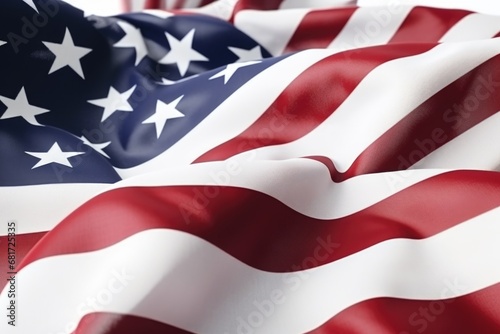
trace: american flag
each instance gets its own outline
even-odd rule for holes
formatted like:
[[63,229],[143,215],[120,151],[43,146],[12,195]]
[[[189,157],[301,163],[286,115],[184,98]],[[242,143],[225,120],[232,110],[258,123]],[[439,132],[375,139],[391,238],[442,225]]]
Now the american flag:
[[102,18],[58,0],[5,0],[0,2],[0,283],[0,333],[44,334],[275,333],[405,334],[428,333],[500,333],[500,153],[498,147],[500,116],[500,13],[498,6],[485,13],[478,4],[456,9],[420,6],[415,2],[377,1],[373,5],[348,0],[198,1],[141,2],[142,11]]

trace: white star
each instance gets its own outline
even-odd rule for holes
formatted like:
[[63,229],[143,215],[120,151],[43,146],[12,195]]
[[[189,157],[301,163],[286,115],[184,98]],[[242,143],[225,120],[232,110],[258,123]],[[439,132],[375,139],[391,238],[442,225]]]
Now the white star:
[[240,63],[235,63],[227,65],[225,69],[217,73],[208,79],[210,80],[221,77],[224,77],[224,84],[226,84],[239,68],[240,68],[256,64],[262,62],[260,61],[248,61],[250,62]]
[[183,95],[168,104],[160,100],[157,101],[156,110],[155,114],[154,114],[147,119],[142,122],[142,124],[153,123],[155,124],[156,130],[157,138],[159,138],[168,119],[180,118],[186,116],[177,109],[177,105],[183,97]]
[[162,85],[172,85],[183,82],[188,80],[192,80],[194,78],[198,77],[198,74],[194,74],[194,75],[184,78],[180,79],[181,80],[174,81],[164,78],[163,77],[161,82],[156,82],[157,84]]
[[243,62],[253,60],[258,60],[263,58],[261,51],[261,47],[258,45],[257,46],[249,50],[233,47],[228,47],[229,50],[233,53],[238,56],[239,59],[235,62]]
[[75,46],[70,32],[67,27],[65,33],[63,40],[61,44],[49,42],[42,42],[56,57],[48,74],[50,74],[68,65],[71,68],[84,79],[84,74],[81,65],[80,59],[92,51],[92,49],[76,46]]
[[135,63],[136,67],[147,54],[147,49],[143,38],[141,33],[139,29],[128,23],[121,21],[117,23],[125,33],[125,36],[116,43],[115,42],[114,47],[125,48],[134,48],[136,53]]
[[177,83],[177,81],[174,81],[164,78],[163,77],[161,82],[156,82],[160,85],[173,85]]
[[119,93],[116,89],[111,86],[109,90],[108,95],[106,98],[91,100],[87,101],[87,102],[103,108],[104,110],[101,121],[102,122],[108,118],[112,114],[116,111],[124,111],[129,112],[134,111],[128,100],[133,93],[137,85],[134,85],[133,87],[123,93]]
[[102,150],[111,144],[111,141],[106,142],[102,143],[93,143],[89,142],[87,138],[85,136],[81,136],[80,138],[83,142],[85,145],[89,146],[102,155],[108,158],[111,158]]
[[0,46],[4,45],[5,43],[6,45],[6,42],[1,40],[0,41]]
[[209,59],[203,55],[192,48],[193,39],[195,31],[195,29],[193,29],[187,34],[179,41],[173,36],[168,33],[165,33],[171,50],[163,58],[159,60],[159,63],[164,64],[171,64],[176,63],[181,76],[185,75],[187,71],[191,61],[209,61]]
[[31,105],[28,101],[25,90],[23,86],[14,100],[0,95],[0,101],[7,106],[7,110],[4,113],[0,118],[1,119],[6,119],[10,118],[21,117],[31,124],[41,126],[36,119],[35,116],[48,112],[49,110]]
[[38,10],[36,6],[33,2],[33,0],[22,0],[31,7],[37,12],[38,12]]
[[63,152],[57,142],[54,142],[51,148],[46,152],[31,152],[25,151],[25,153],[40,159],[37,164],[36,164],[30,169],[34,169],[51,163],[57,163],[68,167],[73,168],[73,167],[69,161],[68,158],[83,154],[86,152]]

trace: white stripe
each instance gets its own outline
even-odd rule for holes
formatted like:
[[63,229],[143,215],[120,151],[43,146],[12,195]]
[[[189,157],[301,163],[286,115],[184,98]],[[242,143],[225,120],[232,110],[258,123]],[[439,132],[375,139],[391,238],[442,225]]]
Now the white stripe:
[[281,11],[267,11],[245,10],[238,12],[235,16],[235,26],[242,31],[251,37],[269,51],[272,55],[276,56],[281,55],[293,35],[303,19],[310,9],[290,9]]
[[[443,170],[422,170],[411,172],[405,171],[362,175],[337,184],[332,182],[329,172],[322,163],[308,159],[295,159],[286,161],[259,161],[236,164],[231,161],[204,163],[142,175],[111,185],[96,185],[74,184],[16,187],[0,187],[0,195],[3,199],[0,212],[2,221],[17,219],[20,227],[19,233],[31,233],[50,230],[66,216],[87,200],[99,193],[114,189],[130,187],[193,185],[213,185],[237,187],[253,190],[272,196],[294,210],[308,216],[323,219],[330,219],[344,217],[364,209],[400,191],[426,179],[447,171]],[[197,201],[201,200],[193,193],[192,198],[183,205],[198,207]],[[25,208],[27,202],[31,204],[29,210]]]
[[462,0],[438,0],[440,1],[432,0],[358,0],[357,2],[358,6],[384,6],[398,8],[401,6],[423,6],[444,8],[453,9],[457,9],[457,8],[489,14],[500,15],[500,3],[497,1],[484,1]]
[[384,44],[388,43],[397,31],[413,7],[403,7],[395,13],[390,12],[388,9],[375,7],[363,7],[356,10],[337,37],[331,43],[328,47],[339,51]]
[[[500,111],[444,145],[426,156],[416,164],[411,167],[412,169],[435,168],[452,168],[484,170],[493,170],[500,171],[500,150],[497,144],[499,139],[500,119]],[[427,141],[433,141],[429,137]]]
[[356,6],[356,0],[284,0],[280,5],[279,9],[303,8],[314,8],[318,9],[323,8],[330,8],[350,6]]
[[220,1],[215,1],[204,6],[197,8],[189,9],[185,9],[186,12],[190,12],[200,14],[208,15],[216,17],[226,21],[230,19],[233,13],[237,0],[223,0],[225,1],[218,0]]
[[[108,248],[93,252],[46,258],[28,265],[16,276],[20,292],[17,298],[19,319],[16,329],[18,333],[69,333],[76,325],[83,314],[100,311],[136,315],[173,325],[195,333],[217,334],[238,332],[239,319],[252,324],[258,333],[302,333],[312,330],[351,305],[378,297],[425,300],[447,299],[471,293],[498,283],[500,279],[500,244],[497,239],[500,234],[500,207],[425,240],[393,239],[378,244],[340,260],[313,269],[292,273],[272,273],[253,269],[205,241],[186,233],[172,230],[150,230],[136,234]],[[5,320],[0,325],[1,332],[14,333]],[[0,296],[0,305],[8,305],[7,288]],[[123,271],[129,279],[120,281],[116,277]]]
[[[0,197],[2,200],[0,203],[0,221],[16,220],[18,223],[18,229],[17,233],[21,234],[28,233],[33,233],[51,230],[54,226],[79,206],[104,189],[108,188],[110,184],[52,184],[50,185],[18,186],[16,187],[0,187]],[[6,229],[1,229],[0,235],[4,235],[7,233]]]
[[500,32],[500,17],[488,15],[478,14],[474,13],[467,16],[462,19],[449,30],[440,40],[440,42],[450,42],[465,41],[479,39],[491,38]]
[[177,1],[178,0],[167,0],[165,1],[166,7],[166,8],[170,9],[174,9],[173,8],[175,5]]
[[123,178],[129,177],[157,170],[163,170],[167,166],[187,165],[209,150],[236,136],[242,132],[258,119],[292,81],[306,69],[315,63],[331,55],[334,51],[328,50],[307,50],[288,57],[260,73],[246,83],[222,103],[191,131],[165,152],[141,165],[127,169],[116,169],[117,173]]
[[143,10],[145,7],[146,0],[133,0],[128,2],[131,4],[131,11],[134,12]]
[[[280,201],[297,212],[307,216],[319,219],[334,219],[344,217],[364,209],[400,191],[426,179],[448,171],[427,169],[416,172],[403,171],[387,173],[367,174],[358,176],[339,183],[332,182],[329,171],[322,163],[309,159],[293,159],[277,161],[260,161],[241,163],[235,161],[215,162],[196,164],[176,170],[171,170],[143,175],[123,181],[112,187],[117,188],[143,186],[188,185],[227,186],[245,188],[266,194]],[[190,201],[184,201],[184,205],[197,207],[196,201],[200,200],[194,193]]]
[[165,5],[165,9],[173,9],[174,5],[176,4],[177,0],[164,0]]
[[181,7],[186,8],[196,8],[200,6],[201,2],[201,0],[185,0],[183,6]]
[[287,144],[265,147],[242,153],[231,159],[246,159],[250,156],[256,159],[285,159],[293,157],[314,156],[320,155],[330,157],[340,172],[345,172],[362,152],[378,138],[422,103],[447,85],[500,52],[500,38],[470,42],[441,44],[422,54],[398,59],[382,64],[369,73],[337,110],[325,121],[314,130],[298,140]]

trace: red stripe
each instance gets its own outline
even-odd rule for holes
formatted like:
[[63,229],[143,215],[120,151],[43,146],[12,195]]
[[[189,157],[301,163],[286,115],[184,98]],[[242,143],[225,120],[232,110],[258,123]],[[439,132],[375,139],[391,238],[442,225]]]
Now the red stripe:
[[494,38],[499,37],[500,37],[500,31],[498,34],[494,36]]
[[[20,268],[20,264],[26,255],[33,247],[47,232],[38,232],[40,233],[17,234],[15,238],[15,247],[13,247],[15,250],[15,262],[16,260],[15,270],[18,270]],[[0,245],[1,249],[0,256],[0,292],[7,283],[7,278],[10,276],[6,273],[11,270],[7,270],[9,265],[7,256],[8,252],[8,248],[13,246],[9,244],[8,236],[0,236]],[[9,241],[13,241],[12,239]]]
[[201,5],[200,3],[200,7],[205,6],[215,1],[213,0],[202,0]]
[[335,54],[313,65],[297,77],[280,95],[255,123],[238,136],[218,146],[199,157],[195,162],[223,160],[242,152],[261,147],[286,143],[293,141],[305,135],[316,128],[338,108],[357,86],[373,69],[386,62],[399,58],[424,53],[436,45],[432,44],[411,44],[413,45],[375,47],[359,52],[355,50],[342,53]]
[[268,0],[264,1],[258,0],[238,0],[238,2],[236,6],[239,10],[246,9],[266,10],[270,10],[279,9],[279,7],[283,1],[284,0]]
[[140,333],[155,334],[187,334],[192,333],[173,326],[142,317],[135,316],[100,312],[102,313],[94,313],[85,315],[81,320],[77,328],[72,334],[136,334]]
[[430,153],[494,114],[500,110],[500,96],[498,92],[500,85],[500,56],[495,56],[449,85],[423,103],[375,141],[357,158],[349,170],[343,174],[337,173],[333,170],[333,179],[337,181],[344,180],[350,177],[363,174],[406,169],[414,164]]
[[[352,334],[422,334],[464,333],[498,334],[500,329],[500,283],[492,286],[473,293],[456,298],[439,300],[406,300],[390,298],[381,298],[365,301],[350,307],[332,318],[326,323],[308,334],[329,334],[333,333]],[[453,278],[447,279],[443,277],[443,289],[449,296],[452,289],[460,288],[460,282],[455,282]]]
[[122,7],[124,12],[130,12],[131,10],[131,4],[130,0],[122,0]]
[[303,19],[292,37],[285,50],[285,53],[313,48],[326,48],[344,27],[351,16],[356,10],[356,7],[347,8],[324,10],[318,10],[310,12]]
[[434,8],[422,7],[415,7],[406,18],[397,32],[389,42],[390,43],[434,43],[439,41],[447,31],[463,18],[471,13],[471,12],[463,10],[455,10]]
[[273,198],[261,193],[241,188],[189,186],[117,189],[100,195],[83,205],[57,226],[40,242],[24,260],[22,266],[41,258],[56,255],[92,251],[112,245],[134,234],[148,229],[165,228],[180,230],[201,237],[247,264],[259,269],[277,272],[283,272],[308,268],[332,262],[388,239],[397,238],[421,239],[435,234],[500,205],[500,174],[495,172],[473,171],[456,171],[436,176],[408,188],[378,203],[359,212],[343,218],[330,220],[318,220],[299,214]]
[[161,0],[147,0],[145,4],[145,9],[157,9],[161,8]]
[[[184,7],[185,5],[185,1],[183,0],[176,0],[174,5],[173,8],[174,9],[179,9]],[[164,9],[166,6],[166,1],[164,1],[163,3]]]
[[[500,95],[496,94],[500,81],[500,56],[495,56],[450,84],[423,103],[376,140],[356,158],[351,167],[344,173],[339,173],[331,162],[324,157],[316,159],[324,163],[329,167],[334,181],[340,182],[354,176],[364,174],[407,169],[427,155],[496,113],[500,108]],[[308,133],[325,120],[348,96],[360,81],[375,67],[396,57],[385,55],[385,59],[372,52],[370,59],[377,64],[359,58],[359,53],[354,52],[347,59],[340,54],[334,55],[312,66],[291,83],[287,88],[261,117],[243,133],[199,157],[195,162],[201,162],[226,159],[233,155],[259,147],[283,144],[297,139]],[[325,87],[335,87],[337,82],[343,82],[345,87],[336,94],[325,94]],[[372,50],[385,50],[391,46],[376,47]],[[345,67],[354,69],[349,74],[343,73]],[[350,61],[355,61],[366,66],[355,65]],[[294,104],[290,102],[290,96],[295,98]],[[317,80],[317,76],[322,76],[323,80]]]

